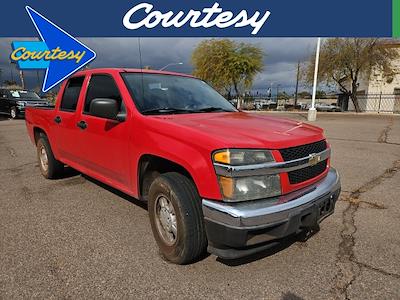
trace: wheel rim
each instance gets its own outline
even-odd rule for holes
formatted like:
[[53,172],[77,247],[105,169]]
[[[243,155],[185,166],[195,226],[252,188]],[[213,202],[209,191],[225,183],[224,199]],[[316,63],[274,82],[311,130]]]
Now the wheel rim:
[[160,236],[166,244],[170,246],[174,244],[177,239],[177,223],[175,211],[172,202],[168,198],[163,195],[157,197],[155,205],[155,216],[157,229]]
[[13,107],[13,109],[11,109],[11,116],[12,118],[16,118],[16,111]]
[[39,158],[42,169],[43,169],[46,173],[48,169],[48,160],[47,153],[44,147],[42,145],[39,150]]

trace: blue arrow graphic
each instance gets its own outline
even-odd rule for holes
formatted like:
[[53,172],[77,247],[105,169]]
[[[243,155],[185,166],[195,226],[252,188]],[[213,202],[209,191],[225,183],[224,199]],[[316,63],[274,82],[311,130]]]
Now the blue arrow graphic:
[[10,58],[17,62],[20,69],[46,69],[46,72],[43,84],[42,91],[46,92],[58,84],[66,78],[86,65],[96,57],[96,53],[62,29],[39,13],[27,5],[26,9],[43,42],[13,42],[12,46],[14,50]]

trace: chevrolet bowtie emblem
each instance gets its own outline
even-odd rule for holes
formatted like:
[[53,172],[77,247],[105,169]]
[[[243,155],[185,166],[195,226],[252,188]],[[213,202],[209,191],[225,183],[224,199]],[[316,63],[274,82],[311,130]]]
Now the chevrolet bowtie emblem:
[[315,165],[321,161],[321,156],[317,154],[313,153],[315,154],[310,154],[309,159],[309,163],[311,166]]

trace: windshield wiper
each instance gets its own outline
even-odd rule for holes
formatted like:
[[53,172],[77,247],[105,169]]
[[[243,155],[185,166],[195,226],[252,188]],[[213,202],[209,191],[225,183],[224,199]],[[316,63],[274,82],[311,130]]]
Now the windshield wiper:
[[184,113],[202,113],[219,111],[222,112],[233,112],[233,111],[226,109],[218,107],[214,107],[211,106],[198,109],[185,109],[169,107],[159,108],[155,108],[143,110],[142,113],[146,115],[147,114],[163,114]]
[[216,111],[227,112],[233,112],[233,111],[219,107],[208,106],[210,107],[206,107],[194,110],[196,112],[212,112]]
[[194,111],[192,110],[182,109],[178,108],[167,107],[163,108],[155,108],[147,109],[142,111],[143,114],[161,114],[178,113],[191,113]]

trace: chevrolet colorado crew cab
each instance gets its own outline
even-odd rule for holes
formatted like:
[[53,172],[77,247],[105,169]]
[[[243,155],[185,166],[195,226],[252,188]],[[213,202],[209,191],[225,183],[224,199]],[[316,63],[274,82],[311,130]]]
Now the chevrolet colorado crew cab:
[[225,259],[242,257],[267,248],[281,239],[307,229],[317,227],[320,221],[332,214],[341,186],[337,171],[330,166],[330,148],[320,128],[300,122],[239,111],[202,80],[183,74],[139,69],[92,69],[76,73],[62,85],[54,108],[33,107],[26,110],[26,124],[32,142],[36,145],[40,169],[44,178],[58,178],[66,165],[136,198],[147,202],[151,228],[162,255],[172,263],[183,264],[195,261],[206,251]]

